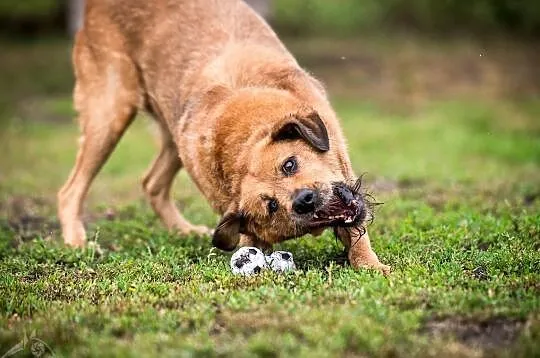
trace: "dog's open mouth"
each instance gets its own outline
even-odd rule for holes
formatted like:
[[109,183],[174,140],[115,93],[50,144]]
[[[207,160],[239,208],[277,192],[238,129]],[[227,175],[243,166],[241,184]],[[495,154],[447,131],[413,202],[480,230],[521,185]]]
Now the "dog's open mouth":
[[314,212],[310,225],[311,227],[343,227],[354,226],[362,223],[366,216],[366,211],[364,203],[360,194],[354,190],[342,184],[336,184],[333,188],[333,195],[329,203]]

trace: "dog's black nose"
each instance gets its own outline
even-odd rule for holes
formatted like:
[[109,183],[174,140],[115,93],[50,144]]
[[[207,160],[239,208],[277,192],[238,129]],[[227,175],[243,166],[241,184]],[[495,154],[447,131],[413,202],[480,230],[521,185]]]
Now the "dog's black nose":
[[351,203],[355,198],[351,190],[345,186],[338,186],[334,187],[334,194],[338,196],[345,205],[350,205]]
[[317,199],[317,195],[315,191],[310,189],[300,189],[297,193],[293,201],[292,207],[295,212],[299,214],[304,214],[312,212],[315,210],[315,204]]

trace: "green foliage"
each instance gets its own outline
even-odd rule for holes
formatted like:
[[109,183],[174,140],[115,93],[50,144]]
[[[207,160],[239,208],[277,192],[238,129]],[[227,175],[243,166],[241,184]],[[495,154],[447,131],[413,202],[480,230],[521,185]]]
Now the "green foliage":
[[53,15],[62,6],[62,2],[58,0],[26,0],[22,1],[16,0],[2,0],[0,3],[0,16],[12,18],[23,17],[45,17]]
[[[368,31],[373,32],[389,29],[411,29],[437,33],[460,32],[474,32],[478,33],[495,32],[504,32],[527,35],[538,35],[540,31],[540,2],[533,0],[476,0],[472,1],[456,0],[293,0],[273,0],[274,13],[273,21],[281,32],[296,35],[323,35],[328,36],[345,35],[349,36]],[[67,1],[47,0],[1,0],[0,5],[0,18],[15,20],[20,19],[41,19],[56,16],[61,9],[66,6]]]
[[295,0],[279,0],[275,2],[275,13],[273,19],[276,26],[286,32],[299,35],[338,35],[349,34],[353,31],[364,30],[377,25],[383,17],[382,8],[377,0],[367,0],[360,3],[354,0],[336,1],[314,0],[315,1]]
[[336,1],[314,0],[276,0],[274,22],[282,32],[298,35],[323,35],[327,36],[344,35],[352,35],[367,31],[374,32],[390,29],[410,29],[436,33],[489,32],[506,32],[529,35],[540,34],[540,3],[534,0],[478,0],[474,1],[452,0],[437,1],[433,0],[340,0]]

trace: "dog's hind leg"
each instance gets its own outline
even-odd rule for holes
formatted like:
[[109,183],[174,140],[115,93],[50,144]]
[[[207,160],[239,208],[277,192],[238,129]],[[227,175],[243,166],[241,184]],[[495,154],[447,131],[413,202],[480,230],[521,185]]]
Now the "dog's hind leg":
[[209,234],[211,230],[204,226],[195,226],[185,219],[171,199],[170,190],[177,172],[182,168],[182,163],[180,159],[174,142],[168,130],[163,122],[157,120],[161,131],[161,150],[143,179],[143,189],[152,207],[167,227],[171,230],[177,230],[184,234],[194,233],[201,234]]
[[137,111],[138,91],[138,81],[134,67],[129,60],[111,52],[88,47],[83,36],[79,34],[75,44],[74,57],[76,84],[74,94],[74,102],[77,110],[82,133],[75,165],[68,179],[58,194],[58,214],[65,243],[72,246],[80,247],[85,245],[86,235],[82,220],[83,203],[91,183],[115,147],[124,132],[132,121]]

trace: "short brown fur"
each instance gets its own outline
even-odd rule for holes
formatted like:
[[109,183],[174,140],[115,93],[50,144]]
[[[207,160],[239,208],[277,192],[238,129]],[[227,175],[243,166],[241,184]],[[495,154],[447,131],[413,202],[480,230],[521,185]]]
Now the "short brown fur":
[[[190,224],[177,209],[170,197],[170,188],[177,172],[184,167],[214,209],[225,216],[213,239],[230,249],[238,245],[253,245],[266,248],[277,242],[309,232],[318,233],[322,230],[299,228],[293,217],[291,198],[300,188],[319,189],[323,201],[332,194],[331,182],[351,182],[354,177],[340,125],[321,84],[302,69],[266,23],[241,0],[87,0],[84,25],[77,35],[73,53],[76,81],[74,100],[82,130],[79,150],[73,171],[58,195],[58,211],[65,243],[79,247],[85,245],[86,237],[81,218],[83,201],[92,181],[139,110],[147,110],[158,122],[162,140],[162,149],[143,180],[143,188],[152,206],[168,228],[185,233],[209,233],[207,228]],[[340,228],[337,234],[348,249],[351,264],[356,267],[372,267],[388,273],[389,267],[380,263],[370,244],[368,235]],[[306,140],[276,140],[285,126],[307,129]],[[282,176],[280,164],[292,155],[298,159],[298,172],[292,176]],[[279,203],[278,211],[270,215],[266,207],[270,197]],[[321,130],[327,133],[327,149]]]

